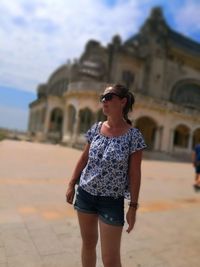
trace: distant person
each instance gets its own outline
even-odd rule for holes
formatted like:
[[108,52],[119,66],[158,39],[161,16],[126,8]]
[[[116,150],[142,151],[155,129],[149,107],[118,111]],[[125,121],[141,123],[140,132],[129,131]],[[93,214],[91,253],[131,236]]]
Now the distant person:
[[196,145],[195,146],[192,154],[192,158],[193,164],[195,168],[195,181],[194,186],[196,189],[200,189],[200,143]]
[[146,145],[139,130],[131,126],[131,122],[128,118],[128,112],[131,111],[134,103],[134,96],[126,87],[116,84],[105,89],[104,93],[100,96],[103,112],[107,117],[107,121],[95,123],[86,134],[87,143],[69,182],[66,194],[66,201],[72,205],[75,193],[75,185],[80,176],[80,182],[78,187],[74,206],[77,211],[82,241],[82,267],[96,267],[96,246],[98,239],[98,224],[100,232],[102,258],[104,267],[121,267],[120,248],[122,230],[124,225],[124,198],[130,198],[129,207],[126,216],[128,226],[126,231],[130,233],[134,226],[136,218],[136,211],[138,207],[138,200],[140,187],[142,152]]

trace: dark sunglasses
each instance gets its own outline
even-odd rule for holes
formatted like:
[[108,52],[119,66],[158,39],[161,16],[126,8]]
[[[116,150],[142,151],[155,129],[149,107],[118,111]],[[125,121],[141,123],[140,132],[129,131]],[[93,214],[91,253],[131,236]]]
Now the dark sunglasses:
[[121,98],[122,98],[122,97],[115,93],[106,93],[108,94],[102,95],[100,97],[100,102],[109,101],[111,101],[113,98],[113,96],[117,96]]

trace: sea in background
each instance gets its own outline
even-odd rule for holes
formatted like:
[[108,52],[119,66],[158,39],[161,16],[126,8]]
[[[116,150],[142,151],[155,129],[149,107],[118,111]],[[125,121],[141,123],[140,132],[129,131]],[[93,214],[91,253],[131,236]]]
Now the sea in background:
[[3,86],[0,86],[0,115],[1,113],[0,120],[0,128],[5,128],[13,130],[26,131],[28,126],[29,108],[29,104],[36,99],[36,92],[23,91],[19,89],[12,88]]

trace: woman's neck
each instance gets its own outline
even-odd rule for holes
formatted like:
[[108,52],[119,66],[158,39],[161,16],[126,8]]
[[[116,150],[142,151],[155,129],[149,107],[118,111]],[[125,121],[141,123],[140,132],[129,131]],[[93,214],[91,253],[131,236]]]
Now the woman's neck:
[[127,124],[123,117],[118,117],[112,118],[114,117],[108,117],[107,119],[107,123],[110,128],[121,128],[126,126]]

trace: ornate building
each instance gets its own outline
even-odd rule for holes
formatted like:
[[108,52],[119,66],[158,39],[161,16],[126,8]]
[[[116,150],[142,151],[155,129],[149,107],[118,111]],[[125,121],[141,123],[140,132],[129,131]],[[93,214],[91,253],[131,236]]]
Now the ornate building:
[[84,133],[95,121],[104,119],[98,98],[107,83],[122,83],[128,86],[135,94],[136,102],[133,112],[130,116],[134,123],[142,132],[150,150],[167,152],[172,154],[177,153],[190,153],[193,146],[200,141],[200,44],[195,42],[172,30],[167,24],[160,8],[154,8],[144,24],[138,33],[123,43],[119,36],[115,36],[110,44],[105,47],[96,41],[90,40],[86,45],[85,50],[79,60],[64,65],[57,69],[50,77],[47,83],[38,86],[36,100],[30,104],[29,133],[40,141],[48,141],[61,142],[73,146],[81,146],[84,141]]

